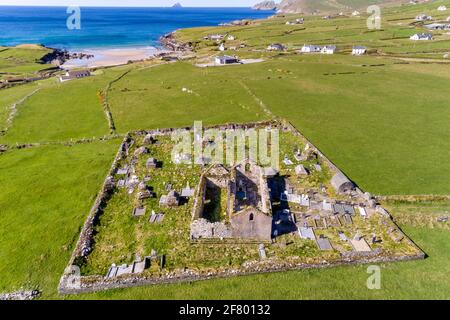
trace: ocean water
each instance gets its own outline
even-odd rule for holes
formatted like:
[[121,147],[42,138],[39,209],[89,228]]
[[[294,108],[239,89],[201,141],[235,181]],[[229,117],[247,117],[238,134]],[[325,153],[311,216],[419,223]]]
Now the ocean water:
[[272,12],[257,11],[249,8],[105,8],[81,7],[81,30],[68,30],[66,22],[69,16],[66,7],[16,7],[0,6],[0,45],[14,45],[28,43],[38,43],[51,47],[72,50],[130,47],[158,46],[158,38],[162,35],[180,28],[184,28],[200,26],[213,26],[230,21],[249,18],[253,19],[264,18],[274,13]]

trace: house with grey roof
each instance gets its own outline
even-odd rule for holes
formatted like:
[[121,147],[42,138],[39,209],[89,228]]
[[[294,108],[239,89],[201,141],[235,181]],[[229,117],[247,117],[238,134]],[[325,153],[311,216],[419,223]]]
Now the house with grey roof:
[[235,57],[228,56],[224,55],[226,56],[219,56],[215,58],[215,63],[219,65],[225,65],[236,64],[240,63],[239,59],[238,59]]
[[322,47],[317,45],[314,45],[304,44],[302,48],[301,47],[301,52],[304,53],[317,53],[321,51]]
[[285,48],[282,44],[276,43],[272,44],[270,44],[267,48],[268,51],[284,51],[285,49]]
[[431,40],[433,39],[433,35],[428,33],[420,33],[418,34],[414,34],[414,35],[410,37],[410,39],[416,41],[427,40]]
[[425,14],[421,14],[415,17],[416,22],[417,21],[427,21],[432,20],[432,17]]
[[324,54],[333,54],[337,51],[337,47],[334,45],[327,45],[323,47],[322,46],[321,53]]
[[366,53],[367,49],[365,46],[353,46],[352,51],[352,55],[362,55]]
[[78,70],[76,71],[67,71],[66,74],[59,77],[60,82],[64,82],[76,79],[78,79],[91,76],[91,74],[89,70]]

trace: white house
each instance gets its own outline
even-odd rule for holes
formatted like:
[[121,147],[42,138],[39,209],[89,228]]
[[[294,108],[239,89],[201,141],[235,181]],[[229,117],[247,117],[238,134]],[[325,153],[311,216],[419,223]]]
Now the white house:
[[229,35],[227,38],[227,40],[232,41],[236,40],[236,37],[232,35]]
[[417,21],[427,21],[432,20],[432,17],[425,14],[421,14],[415,17],[416,22]]
[[66,74],[59,77],[60,82],[64,82],[76,79],[92,76],[89,70],[79,70],[77,71],[67,71]]
[[449,22],[450,22],[450,16],[448,17],[447,17],[446,21]]
[[335,53],[337,49],[335,45],[329,45],[322,47],[321,52],[323,54],[333,54]]
[[225,35],[219,34],[212,34],[214,35],[209,35],[208,37],[210,40],[217,41],[224,39]]
[[440,6],[436,9],[439,11],[446,11],[447,10],[446,6],[442,5],[443,6]]
[[234,64],[239,63],[239,59],[238,59],[234,57],[228,56],[219,56],[215,58],[215,63],[219,65],[223,65]]
[[225,51],[226,49],[224,44],[222,43],[219,47],[219,51]]
[[366,47],[362,46],[353,46],[352,51],[352,55],[361,55],[365,54],[367,50]]
[[433,38],[432,34],[429,34],[421,33],[419,34],[414,34],[414,35],[410,37],[410,39],[415,41],[422,40],[432,40]]
[[359,16],[360,14],[360,12],[355,10],[355,11],[352,12],[352,16]]
[[320,52],[322,48],[321,46],[313,45],[306,45],[306,44],[301,48],[301,52],[304,53],[313,53]]
[[299,18],[294,21],[288,21],[287,20],[286,25],[294,25],[303,24],[304,22],[304,18]]
[[285,47],[281,44],[275,43],[277,44],[270,44],[267,48],[267,50],[272,51],[284,51],[285,49]]

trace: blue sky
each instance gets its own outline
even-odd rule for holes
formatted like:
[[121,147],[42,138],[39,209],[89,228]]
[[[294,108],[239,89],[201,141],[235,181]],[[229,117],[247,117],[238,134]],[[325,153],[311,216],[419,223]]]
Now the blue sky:
[[34,0],[0,0],[0,5],[25,5],[34,6],[38,5],[45,6],[67,6],[71,5],[88,6],[135,6],[144,7],[148,6],[159,7],[163,7],[172,6],[174,3],[179,2],[184,6],[205,7],[248,7],[253,5],[259,1],[257,0],[125,0],[127,1],[121,0],[42,0],[38,1]]

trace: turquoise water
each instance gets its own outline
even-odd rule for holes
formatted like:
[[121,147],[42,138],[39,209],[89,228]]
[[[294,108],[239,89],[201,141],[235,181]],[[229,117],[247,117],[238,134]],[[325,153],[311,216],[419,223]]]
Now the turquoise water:
[[253,19],[264,18],[274,13],[272,12],[257,11],[249,8],[92,8],[81,8],[81,30],[68,30],[66,22],[69,16],[66,7],[16,7],[0,6],[0,45],[14,45],[26,43],[37,43],[52,47],[71,50],[75,50],[91,48],[108,48],[150,46],[157,46],[159,37],[164,34],[180,28],[203,26],[214,26],[218,24],[235,20],[249,18]]

